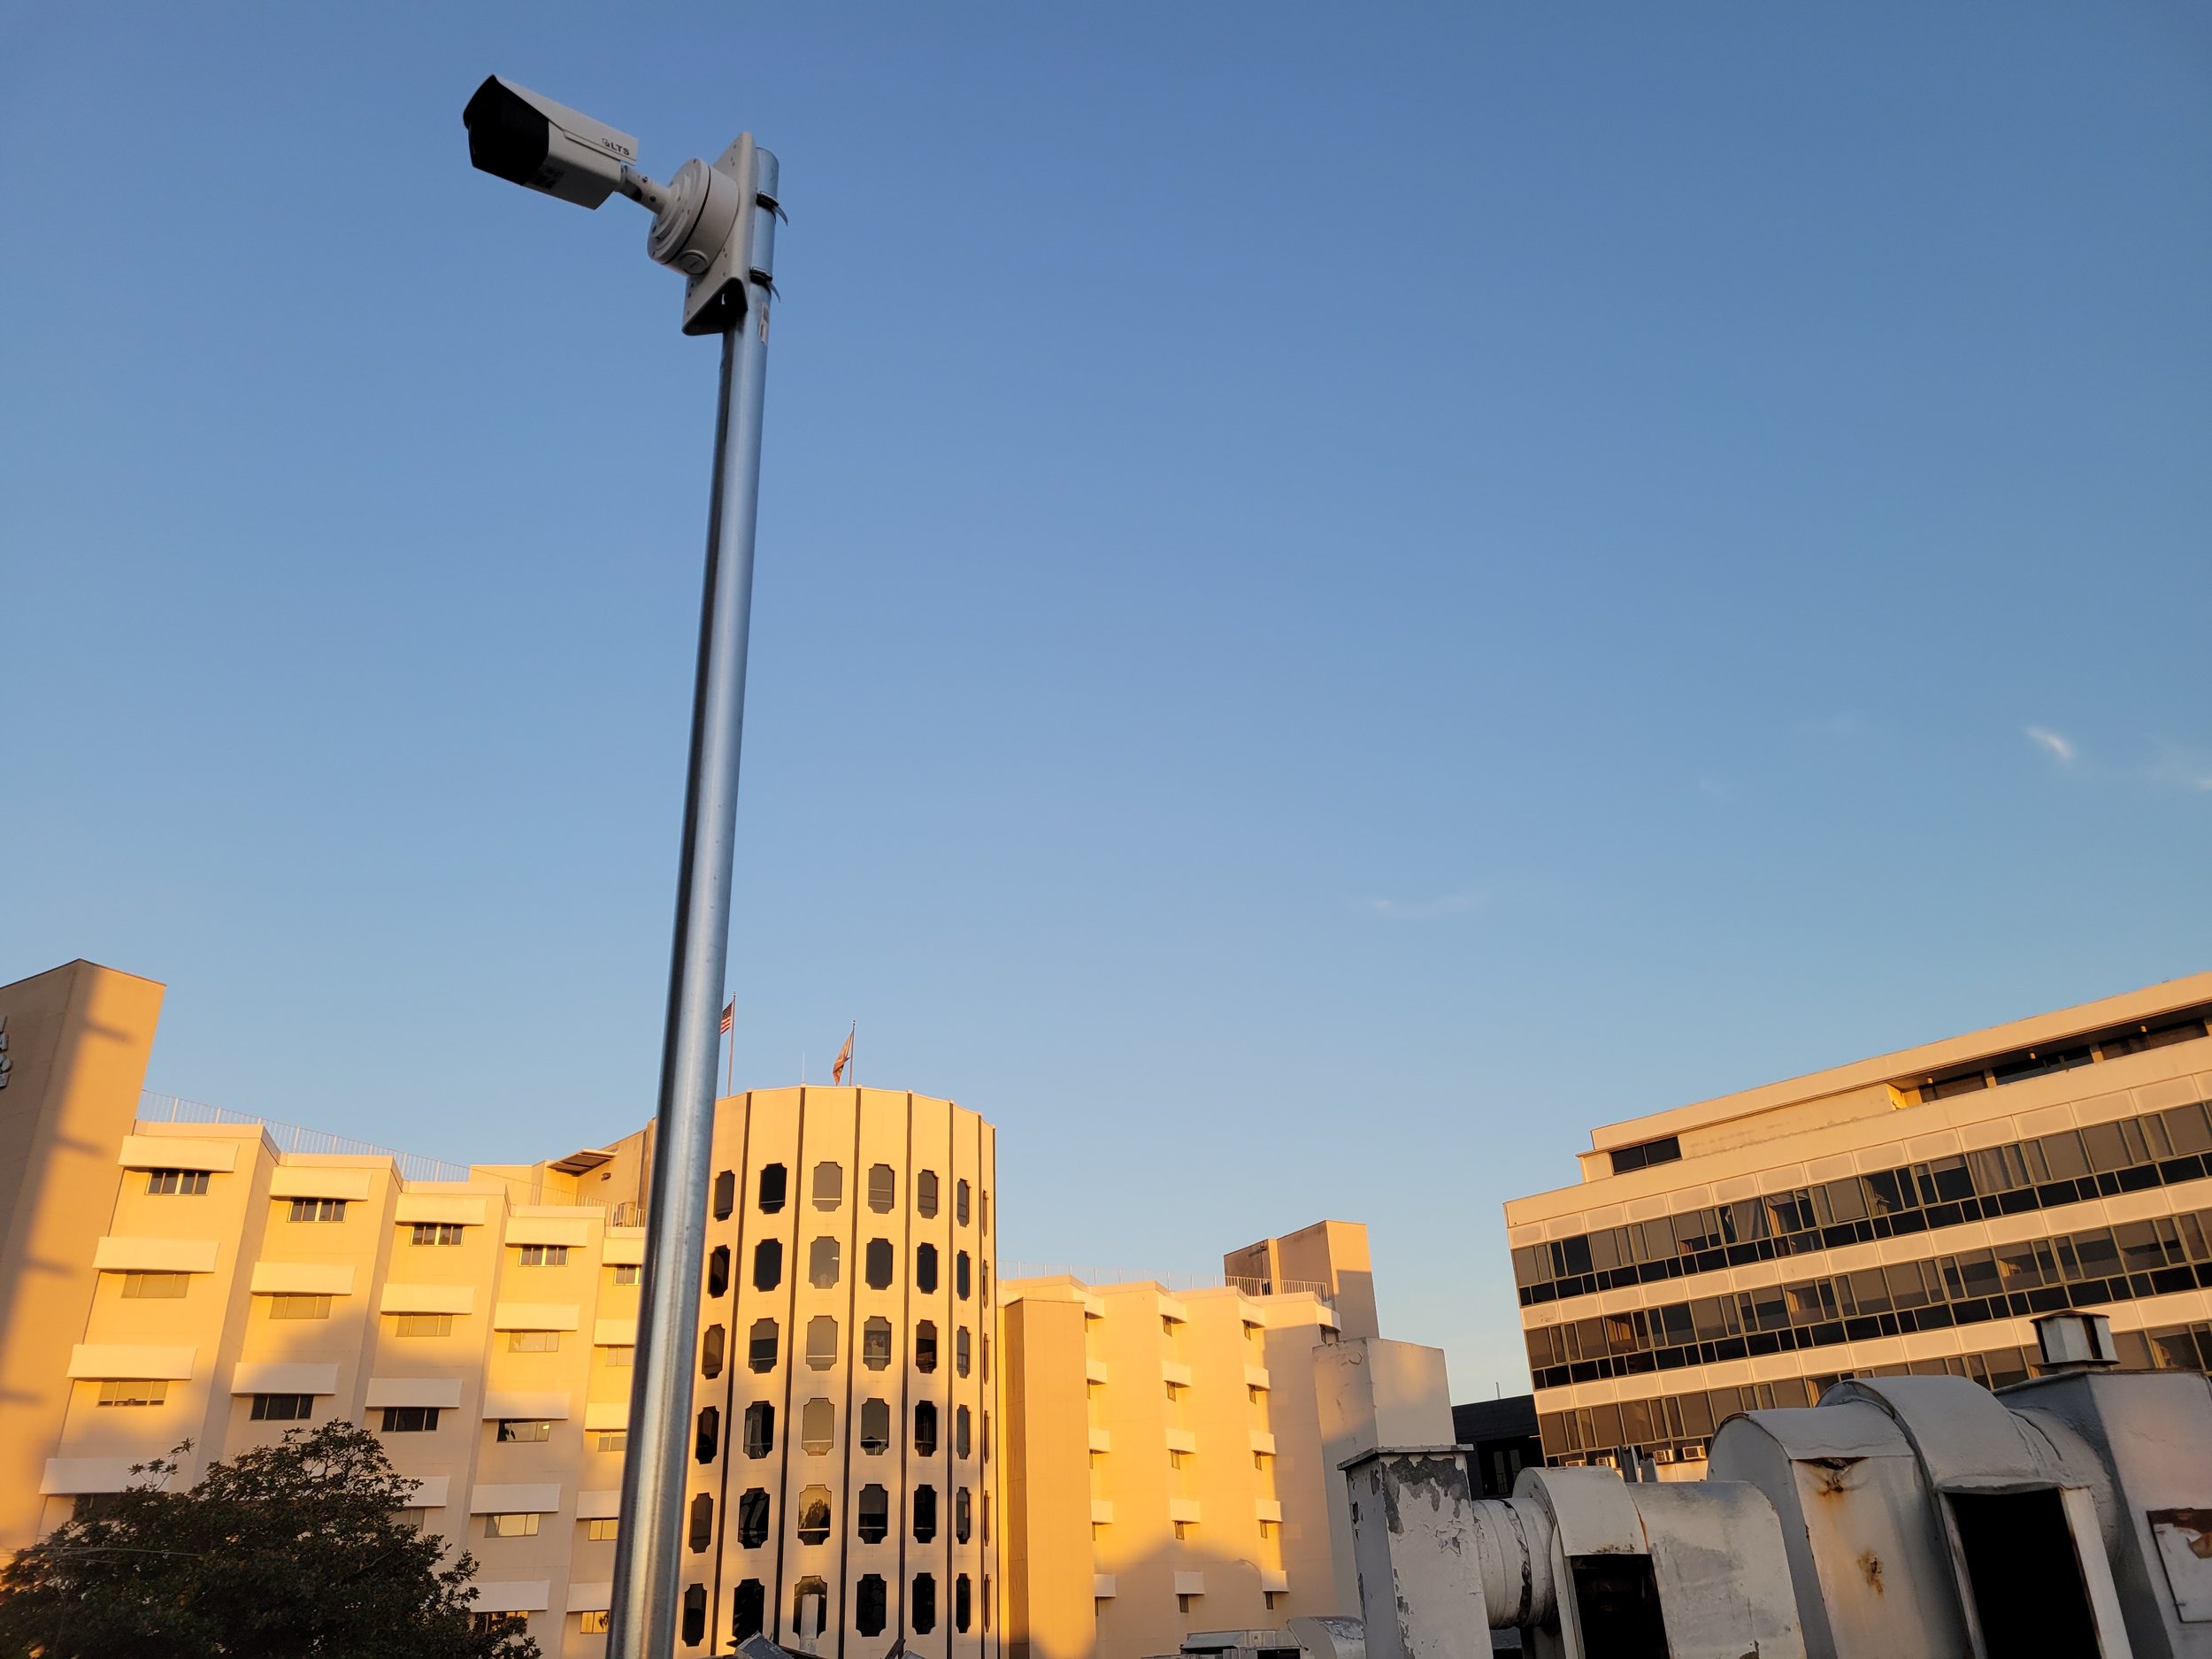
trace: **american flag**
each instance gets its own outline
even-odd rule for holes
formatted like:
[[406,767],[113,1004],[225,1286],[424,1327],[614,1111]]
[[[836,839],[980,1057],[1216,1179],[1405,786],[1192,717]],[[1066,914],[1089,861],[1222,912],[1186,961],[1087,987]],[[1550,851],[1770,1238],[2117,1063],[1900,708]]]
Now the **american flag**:
[[721,1010],[719,1026],[720,1033],[726,1034],[733,1031],[733,1024],[734,1000],[733,998]]

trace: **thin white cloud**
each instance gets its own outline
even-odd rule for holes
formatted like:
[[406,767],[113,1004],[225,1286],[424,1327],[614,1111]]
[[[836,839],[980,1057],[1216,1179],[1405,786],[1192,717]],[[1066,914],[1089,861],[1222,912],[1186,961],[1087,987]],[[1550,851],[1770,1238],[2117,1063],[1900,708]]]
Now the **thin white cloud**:
[[2197,793],[2212,793],[2212,757],[2200,749],[2157,739],[2158,757],[2145,773],[2154,785]]
[[1483,908],[1486,901],[1484,894],[1463,892],[1425,900],[1402,900],[1386,897],[1371,897],[1362,907],[1371,915],[1393,920],[1424,921],[1473,912]]
[[2032,741],[2046,750],[2062,764],[2070,764],[2077,759],[2078,752],[2074,744],[2062,735],[2052,730],[2038,726],[2024,727],[2024,733]]

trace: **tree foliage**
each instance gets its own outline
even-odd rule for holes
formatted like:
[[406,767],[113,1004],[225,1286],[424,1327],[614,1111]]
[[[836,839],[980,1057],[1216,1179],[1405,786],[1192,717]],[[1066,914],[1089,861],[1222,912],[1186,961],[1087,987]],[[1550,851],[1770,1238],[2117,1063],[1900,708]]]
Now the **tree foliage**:
[[403,1518],[412,1480],[395,1474],[376,1436],[351,1423],[330,1422],[214,1464],[189,1491],[162,1490],[178,1464],[161,1459],[135,1471],[142,1483],[63,1525],[0,1568],[0,1655],[13,1659],[538,1659],[538,1646],[518,1628],[475,1630],[470,1609],[474,1560],[465,1553],[444,1564],[445,1541]]

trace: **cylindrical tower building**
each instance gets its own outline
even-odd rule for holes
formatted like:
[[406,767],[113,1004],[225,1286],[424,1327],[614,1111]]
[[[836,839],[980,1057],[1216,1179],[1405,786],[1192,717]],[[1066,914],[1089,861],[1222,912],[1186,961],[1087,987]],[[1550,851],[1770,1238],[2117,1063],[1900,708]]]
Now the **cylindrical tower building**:
[[926,1659],[998,1659],[991,1609],[998,1552],[995,1533],[995,1130],[979,1117],[946,1101],[889,1090],[812,1087],[748,1092],[718,1102],[695,1395],[680,1652],[721,1653],[752,1631],[833,1659],[879,1659],[895,1640]]

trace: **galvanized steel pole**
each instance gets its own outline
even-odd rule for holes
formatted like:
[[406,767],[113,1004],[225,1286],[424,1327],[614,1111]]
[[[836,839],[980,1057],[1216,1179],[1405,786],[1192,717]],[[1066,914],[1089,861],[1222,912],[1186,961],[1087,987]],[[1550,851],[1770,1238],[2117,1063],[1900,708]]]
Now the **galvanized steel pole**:
[[772,153],[753,148],[754,171],[742,198],[752,222],[744,318],[724,335],[701,630],[668,1003],[649,1201],[647,1240],[609,1632],[608,1659],[669,1659],[677,1647],[681,1540],[702,1263],[710,1173],[718,1018],[725,987],[760,461],[778,165]]

